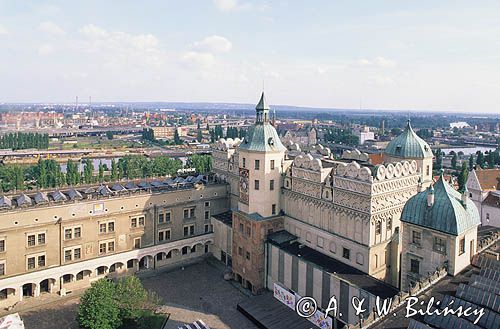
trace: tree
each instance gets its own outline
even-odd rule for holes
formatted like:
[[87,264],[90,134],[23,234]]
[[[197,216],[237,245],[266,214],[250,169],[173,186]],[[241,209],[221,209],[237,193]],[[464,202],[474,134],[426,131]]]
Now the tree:
[[479,151],[475,154],[477,154],[476,163],[480,168],[484,168],[485,161],[484,154],[480,151]]
[[458,155],[455,153],[454,153],[451,160],[451,165],[453,169],[457,169],[457,167]]
[[472,154],[471,154],[469,158],[469,167],[471,171],[474,167],[474,158]]
[[458,176],[458,180],[459,188],[460,191],[464,191],[465,189],[466,184],[468,176],[468,173],[467,162],[463,161],[462,164],[461,170]]
[[104,179],[104,167],[102,163],[102,161],[99,162],[98,173],[98,179],[100,183],[103,183]]
[[108,140],[112,140],[114,137],[114,135],[112,131],[106,131],[106,135],[108,139]]
[[129,318],[137,318],[141,315],[142,311],[147,309],[152,310],[159,304],[159,300],[154,294],[150,294],[143,286],[140,280],[135,276],[128,276],[118,280],[116,287],[116,292],[115,297],[119,306],[122,319]]
[[211,171],[212,167],[212,159],[211,155],[200,155],[196,154],[189,157],[186,166],[188,168],[195,168],[196,172],[201,173],[207,173]]
[[182,141],[179,135],[177,127],[174,132],[174,144],[177,145],[181,145],[182,143]]
[[201,129],[198,129],[197,134],[197,141],[200,142],[203,140],[203,135]]
[[93,179],[93,171],[94,169],[93,164],[91,159],[87,158],[84,162],[84,169],[83,171],[84,181],[87,185],[88,184],[92,183]]
[[115,295],[116,289],[114,283],[108,279],[101,279],[91,284],[91,288],[89,288],[80,299],[80,304],[78,308],[77,320],[81,328],[86,329],[113,329],[117,328],[121,325],[120,310]]
[[111,162],[111,179],[112,181],[116,181],[118,178],[118,168],[115,159],[112,159]]
[[435,152],[435,170],[439,171],[443,168],[442,164],[443,160],[443,155],[441,149],[437,149]]

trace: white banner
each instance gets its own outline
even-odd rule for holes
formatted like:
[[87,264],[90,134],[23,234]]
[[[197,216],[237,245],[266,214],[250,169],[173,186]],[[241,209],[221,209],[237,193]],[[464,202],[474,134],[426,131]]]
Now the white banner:
[[274,297],[287,306],[294,310],[295,310],[295,295],[286,289],[282,287],[275,283],[274,284]]

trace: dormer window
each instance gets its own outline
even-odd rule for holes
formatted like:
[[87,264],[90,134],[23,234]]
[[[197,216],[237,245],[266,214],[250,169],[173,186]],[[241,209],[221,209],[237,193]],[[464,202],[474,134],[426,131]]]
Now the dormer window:
[[268,140],[268,144],[271,146],[275,145],[274,144],[274,140],[271,136]]
[[401,152],[401,147],[402,149],[401,145],[397,145],[396,148],[396,152],[399,153]]

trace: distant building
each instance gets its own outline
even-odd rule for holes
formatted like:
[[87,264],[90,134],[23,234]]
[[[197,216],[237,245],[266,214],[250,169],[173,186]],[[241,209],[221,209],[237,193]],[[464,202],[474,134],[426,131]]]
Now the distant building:
[[460,129],[464,128],[468,128],[471,126],[466,122],[453,122],[449,124],[451,129],[456,128]]
[[[478,208],[480,214],[482,225],[491,225],[500,227],[500,217],[498,213],[497,207],[494,206],[497,199],[497,196],[500,192],[500,169],[474,169],[469,174],[466,184],[470,198]],[[489,197],[490,193],[494,195],[490,199]],[[484,204],[487,198],[487,205]]]
[[375,140],[375,136],[374,132],[371,132],[368,126],[365,126],[354,132],[354,133],[359,139],[359,145],[364,145],[366,141],[371,141]]

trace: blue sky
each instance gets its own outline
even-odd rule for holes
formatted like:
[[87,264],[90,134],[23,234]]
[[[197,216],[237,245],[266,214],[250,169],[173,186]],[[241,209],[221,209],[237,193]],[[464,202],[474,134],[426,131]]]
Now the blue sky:
[[0,1],[0,102],[72,102],[76,95],[85,100],[91,94],[94,101],[164,101],[257,102],[263,79],[270,104],[343,108],[369,108],[415,110],[449,110],[500,113],[500,1],[334,1],[187,0],[179,1]]

